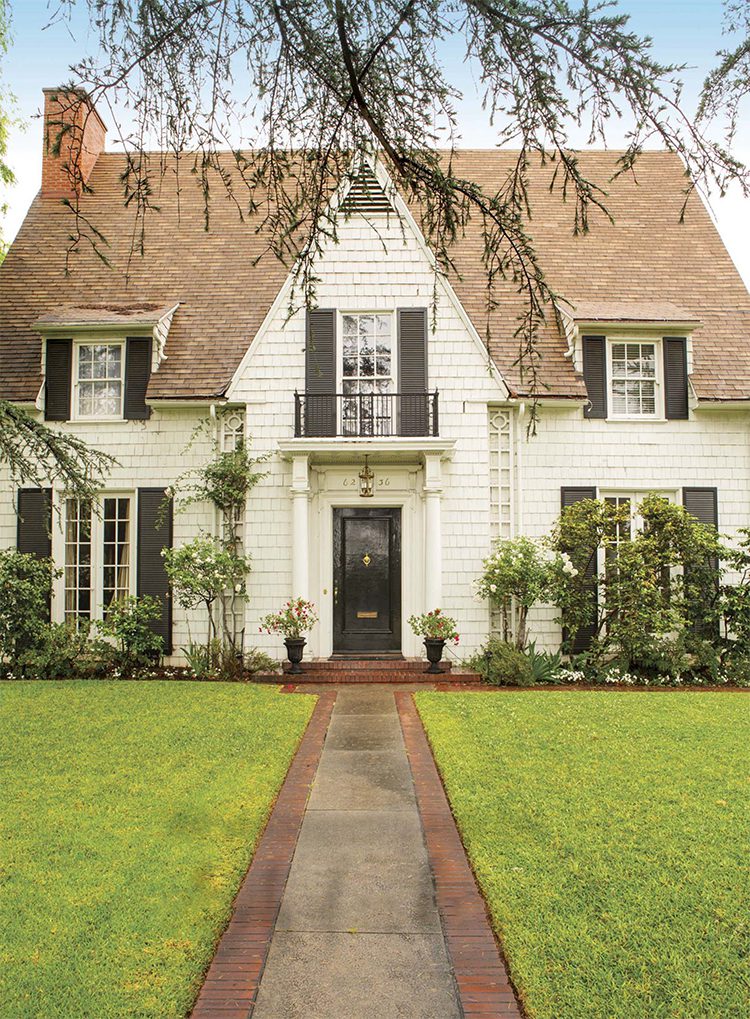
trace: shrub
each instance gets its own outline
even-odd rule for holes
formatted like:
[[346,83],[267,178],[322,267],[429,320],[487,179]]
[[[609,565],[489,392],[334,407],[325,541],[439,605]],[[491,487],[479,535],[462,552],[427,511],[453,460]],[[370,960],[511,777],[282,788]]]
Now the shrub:
[[479,673],[483,680],[493,685],[530,686],[534,684],[534,676],[529,658],[515,646],[495,636],[491,636],[481,650],[469,660],[468,665],[474,671]]
[[105,618],[97,624],[99,631],[114,641],[118,652],[117,664],[124,673],[129,675],[148,665],[152,664],[160,658],[163,650],[163,638],[152,631],[150,624],[161,617],[161,605],[158,599],[149,596],[137,597],[130,596],[123,599],[114,601],[109,605]]
[[49,615],[52,579],[59,574],[48,559],[38,559],[35,555],[4,549],[0,554],[0,659],[14,671],[20,667],[22,657],[31,651],[42,642]]
[[78,627],[71,623],[57,623],[47,624],[40,629],[38,642],[22,656],[22,673],[29,678],[41,680],[57,680],[73,678],[93,679],[110,675],[116,664],[114,659],[115,649],[104,641],[91,637],[91,625],[81,620]]
[[183,649],[190,674],[199,679],[222,681],[240,681],[257,675],[272,674],[279,670],[279,663],[258,648],[251,648],[241,655],[236,652],[233,647],[215,638],[208,647],[202,644],[192,644]]
[[[575,570],[563,570],[556,563],[551,572],[550,598],[560,609],[560,621],[565,629],[567,649],[582,628],[592,626],[595,635],[591,653],[599,668],[614,663],[619,670],[653,679],[689,668],[684,655],[698,654],[704,670],[708,663],[704,647],[706,639],[717,647],[721,608],[716,564],[728,554],[715,529],[702,524],[682,508],[659,496],[647,496],[638,508],[644,527],[631,534],[630,506],[618,507],[596,500],[583,500],[564,510],[550,538],[554,551],[567,555]],[[597,579],[592,569],[598,551],[604,548],[604,560]]]
[[242,661],[240,657],[231,645],[225,643],[218,638],[214,638],[207,644],[191,644],[183,650],[187,663],[189,673],[198,679],[207,680],[240,681],[243,677]]
[[243,657],[243,662],[246,675],[251,678],[260,675],[271,675],[279,671],[281,667],[280,663],[258,648],[250,648],[245,651]]

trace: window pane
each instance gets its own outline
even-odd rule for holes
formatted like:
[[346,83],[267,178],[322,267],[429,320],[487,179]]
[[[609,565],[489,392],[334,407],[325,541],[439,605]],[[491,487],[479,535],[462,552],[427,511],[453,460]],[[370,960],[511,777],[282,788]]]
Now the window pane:
[[[343,393],[348,396],[390,393],[394,389],[392,344],[393,316],[388,314],[343,315],[342,374]],[[346,434],[391,434],[392,403],[390,399],[353,399],[344,402],[343,415]]]
[[65,539],[65,567],[64,571],[65,593],[65,620],[77,623],[82,619],[91,618],[91,508],[90,504],[69,498],[66,502]]
[[[106,498],[103,503],[105,526],[103,555],[105,565],[102,581],[102,599],[105,610],[112,602],[125,598],[130,592],[130,498]],[[111,530],[107,530],[107,523],[111,523]]]
[[78,406],[78,415],[84,417],[115,417],[121,414],[122,377],[122,346],[118,344],[86,344],[78,347],[78,381],[79,385]]

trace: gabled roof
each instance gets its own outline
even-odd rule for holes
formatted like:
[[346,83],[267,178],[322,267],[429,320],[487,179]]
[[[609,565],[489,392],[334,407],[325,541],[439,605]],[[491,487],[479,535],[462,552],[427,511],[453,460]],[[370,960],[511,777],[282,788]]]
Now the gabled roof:
[[[144,255],[131,254],[137,212],[123,204],[120,178],[125,165],[123,155],[106,153],[99,156],[89,182],[93,192],[81,198],[83,214],[107,240],[108,267],[85,242],[66,260],[74,217],[58,200],[37,196],[0,270],[0,395],[17,400],[34,401],[41,381],[41,340],[38,323],[93,306],[148,308],[147,315],[179,304],[171,323],[164,360],[149,385],[149,398],[208,398],[222,395],[289,272],[268,250],[268,235],[253,219],[242,221],[217,180],[211,199],[209,229],[205,231],[203,195],[196,177],[183,170],[179,178],[168,170],[151,201],[160,209],[147,220]],[[555,167],[538,165],[531,170],[532,235],[552,289],[573,304],[597,303],[671,305],[699,324],[693,334],[694,386],[701,399],[750,399],[750,298],[699,197],[692,195],[680,223],[685,181],[681,162],[669,153],[644,153],[635,172],[613,182],[607,202],[616,224],[592,210],[589,234],[573,236],[573,208],[549,189]],[[488,314],[480,232],[472,222],[454,248],[458,276],[450,281],[512,391],[522,395],[526,387],[515,365],[519,343],[514,334],[525,304],[510,281],[498,284],[496,308]],[[583,397],[586,389],[566,354],[566,342],[552,308],[540,332],[541,374],[550,397]],[[501,150],[468,150],[454,156],[455,171],[493,190],[503,182],[514,163],[514,153]],[[580,157],[586,172],[597,182],[606,182],[615,168],[617,153],[587,152]]]

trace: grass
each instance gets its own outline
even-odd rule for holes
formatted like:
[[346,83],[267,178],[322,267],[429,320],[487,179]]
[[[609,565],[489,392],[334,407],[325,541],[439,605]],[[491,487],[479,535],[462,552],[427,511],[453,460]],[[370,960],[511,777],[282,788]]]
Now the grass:
[[416,698],[460,830],[529,1017],[536,1019],[734,1019],[750,1014],[750,981],[746,962],[750,935],[750,699],[740,693],[535,692],[471,694],[419,693]]
[[166,1019],[186,1016],[198,991],[217,938],[228,919],[233,898],[314,705],[314,698],[280,695],[274,688],[171,682],[70,682],[0,683],[0,1013],[1,1019],[147,1017]]

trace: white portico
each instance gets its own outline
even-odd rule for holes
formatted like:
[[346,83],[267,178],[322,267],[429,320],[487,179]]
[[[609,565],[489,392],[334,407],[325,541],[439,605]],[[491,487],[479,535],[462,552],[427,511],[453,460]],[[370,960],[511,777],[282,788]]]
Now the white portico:
[[[378,440],[296,439],[278,444],[282,455],[290,461],[293,530],[292,565],[293,595],[311,599],[319,607],[320,623],[310,640],[310,653],[316,657],[327,657],[334,653],[400,652],[408,658],[420,654],[420,644],[407,625],[409,615],[441,606],[443,580],[442,495],[454,443],[439,438],[392,438]],[[360,476],[366,455],[374,475],[372,495],[362,497]],[[390,624],[394,628],[389,637],[383,637]]]

